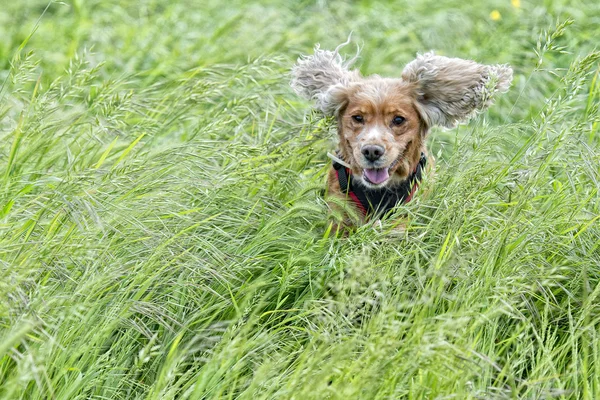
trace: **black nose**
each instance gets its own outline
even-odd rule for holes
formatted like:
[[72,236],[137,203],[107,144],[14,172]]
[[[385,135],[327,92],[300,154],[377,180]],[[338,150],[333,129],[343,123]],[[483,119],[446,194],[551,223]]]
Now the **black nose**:
[[373,162],[377,160],[383,155],[385,151],[384,147],[376,145],[365,145],[367,146],[362,147],[361,151],[365,158],[370,161]]

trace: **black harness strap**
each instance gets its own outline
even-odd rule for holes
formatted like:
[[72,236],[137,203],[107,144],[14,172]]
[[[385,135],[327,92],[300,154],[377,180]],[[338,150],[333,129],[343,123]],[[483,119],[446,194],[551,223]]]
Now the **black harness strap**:
[[336,171],[341,190],[350,196],[365,215],[386,214],[395,207],[398,203],[406,203],[410,201],[416,187],[422,178],[423,173],[427,160],[426,155],[422,152],[418,165],[411,175],[404,181],[394,186],[377,189],[371,189],[355,182],[355,180],[350,170],[338,163],[334,161],[333,166]]

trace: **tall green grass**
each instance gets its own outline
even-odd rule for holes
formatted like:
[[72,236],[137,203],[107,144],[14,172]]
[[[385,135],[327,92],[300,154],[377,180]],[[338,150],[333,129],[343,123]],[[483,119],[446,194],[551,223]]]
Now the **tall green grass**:
[[[30,0],[5,4],[0,12],[0,238],[0,399],[46,399],[293,398],[297,399],[598,398],[600,393],[599,281],[600,277],[599,112],[598,50],[600,5],[592,1],[518,2],[494,1],[482,6],[451,0],[387,4],[368,1],[230,3],[156,0],[52,2]],[[438,165],[422,188],[431,193],[399,208],[398,215],[409,215],[406,234],[395,234],[392,219],[379,229],[368,224],[347,238],[335,238],[327,228],[327,207],[320,195],[329,163],[325,153],[336,145],[334,127],[291,93],[288,72],[296,57],[318,43],[330,48],[345,40],[350,31],[362,49],[361,71],[396,76],[416,52],[430,50],[490,63],[510,63],[515,69],[514,87],[488,112],[454,131],[432,131],[429,140]]]

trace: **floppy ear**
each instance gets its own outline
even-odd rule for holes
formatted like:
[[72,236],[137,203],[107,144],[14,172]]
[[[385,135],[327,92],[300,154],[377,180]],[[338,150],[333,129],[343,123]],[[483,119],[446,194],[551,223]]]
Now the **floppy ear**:
[[348,70],[356,57],[346,62],[342,58],[339,53],[339,48],[348,43],[344,43],[333,51],[321,50],[317,44],[313,55],[300,57],[292,70],[292,78],[291,85],[297,94],[309,100],[315,100],[317,109],[321,110],[326,116],[336,115],[344,105],[347,98],[346,91],[351,82],[360,80],[360,73],[356,70]]
[[512,69],[507,65],[498,65],[492,66],[479,64],[473,61],[437,56],[431,52],[419,56],[407,65],[402,72],[402,80],[416,84],[417,108],[428,126],[437,125],[452,128],[458,123],[468,120],[475,112],[484,110],[493,103],[496,92],[507,92],[512,80]]

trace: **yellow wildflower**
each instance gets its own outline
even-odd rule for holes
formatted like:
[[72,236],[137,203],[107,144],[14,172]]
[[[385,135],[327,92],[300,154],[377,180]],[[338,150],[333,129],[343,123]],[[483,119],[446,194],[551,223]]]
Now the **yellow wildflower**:
[[498,10],[494,10],[490,13],[490,17],[493,21],[497,21],[501,19],[501,15],[499,11]]
[[520,8],[521,4],[521,1],[519,0],[511,0],[511,3],[514,8]]

